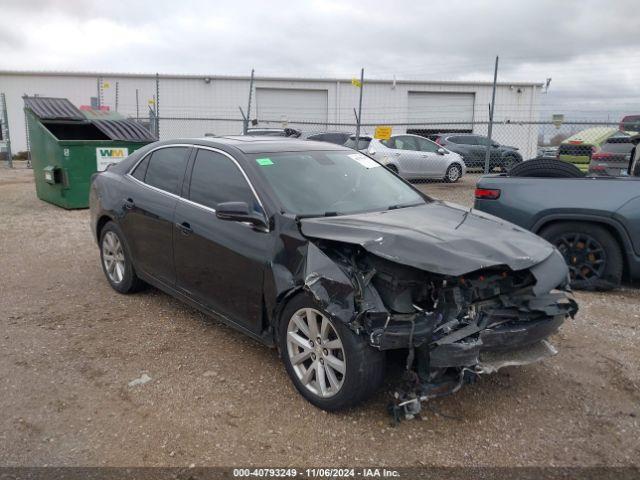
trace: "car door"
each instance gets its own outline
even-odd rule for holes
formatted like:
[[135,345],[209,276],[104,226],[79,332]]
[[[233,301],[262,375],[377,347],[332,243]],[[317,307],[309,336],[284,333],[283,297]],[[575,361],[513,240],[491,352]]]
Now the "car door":
[[391,157],[398,166],[400,175],[409,176],[421,174],[421,154],[415,137],[408,135],[399,135],[391,138],[387,145],[391,151]]
[[461,137],[460,137],[465,146],[465,153],[464,157],[466,162],[467,158],[469,162],[467,165],[479,166],[484,165],[485,155],[485,146],[479,143],[479,139],[480,137],[472,135],[466,135]]
[[127,177],[134,183],[123,200],[123,212],[120,222],[136,268],[140,273],[148,275],[165,284],[171,286],[175,285],[175,272],[173,262],[173,218],[187,163],[188,155],[191,147],[187,145],[176,145],[158,148],[144,157]]
[[477,140],[482,164],[484,165],[486,158],[486,153],[488,148],[490,152],[490,167],[492,167],[501,164],[501,151],[500,146],[497,142],[490,141],[488,137],[477,136]]
[[448,162],[443,154],[438,153],[440,146],[425,138],[416,138],[421,154],[421,165],[426,176],[435,177],[444,176],[448,165]]
[[177,284],[180,291],[199,303],[253,333],[260,333],[261,325],[263,275],[270,250],[270,233],[236,221],[222,220],[216,217],[215,210],[219,203],[237,201],[245,202],[256,212],[265,213],[247,178],[234,158],[222,151],[206,148],[197,148],[194,159],[191,163],[186,198],[179,201],[176,208],[174,227],[174,254]]

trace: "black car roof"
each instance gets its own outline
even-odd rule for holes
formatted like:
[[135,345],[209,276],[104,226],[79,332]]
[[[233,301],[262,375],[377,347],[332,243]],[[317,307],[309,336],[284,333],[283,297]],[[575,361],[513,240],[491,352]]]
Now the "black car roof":
[[244,153],[267,153],[301,151],[316,151],[337,150],[352,151],[349,148],[325,142],[321,142],[284,137],[246,136],[223,136],[219,137],[206,137],[206,138],[174,140],[173,143],[188,142],[207,146],[218,147],[232,147]]

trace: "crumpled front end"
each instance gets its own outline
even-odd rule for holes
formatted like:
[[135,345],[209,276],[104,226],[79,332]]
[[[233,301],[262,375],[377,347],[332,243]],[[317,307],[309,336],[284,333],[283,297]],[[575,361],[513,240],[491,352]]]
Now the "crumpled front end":
[[420,401],[456,391],[466,381],[473,381],[479,374],[492,373],[505,366],[533,363],[557,353],[546,339],[557,331],[567,317],[575,315],[578,308],[568,289],[568,270],[557,250],[537,265],[516,272],[505,266],[494,266],[455,276],[432,273],[378,257],[355,245],[328,241],[317,241],[309,244],[305,276],[305,286],[331,315],[346,323],[358,334],[365,335],[371,346],[381,350],[407,349],[407,379],[397,393],[392,409],[395,416],[413,416],[419,409]]

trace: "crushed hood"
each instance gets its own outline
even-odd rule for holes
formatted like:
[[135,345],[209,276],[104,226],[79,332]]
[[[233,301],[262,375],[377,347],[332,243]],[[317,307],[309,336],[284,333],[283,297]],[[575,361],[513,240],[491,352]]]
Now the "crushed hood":
[[308,237],[360,245],[369,252],[389,260],[439,274],[457,276],[491,266],[505,265],[515,271],[528,268],[541,262],[551,255],[554,250],[550,244],[537,236],[521,228],[492,216],[444,202],[435,201],[423,205],[386,211],[329,217],[306,218],[299,221],[302,234]]

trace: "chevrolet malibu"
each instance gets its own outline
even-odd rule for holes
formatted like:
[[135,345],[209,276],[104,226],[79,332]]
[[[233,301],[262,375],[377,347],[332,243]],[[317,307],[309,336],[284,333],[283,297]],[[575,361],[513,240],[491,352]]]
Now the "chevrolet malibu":
[[344,409],[372,395],[383,382],[387,352],[399,349],[411,374],[403,395],[421,399],[457,390],[465,381],[509,365],[521,365],[549,357],[556,351],[547,340],[577,308],[567,289],[567,267],[555,247],[531,233],[498,218],[430,198],[366,155],[338,145],[299,140],[244,136],[166,141],[151,144],[93,177],[90,194],[91,222],[106,279],[115,291],[126,294],[151,284],[269,346],[277,347],[295,388],[311,403],[325,410]]

